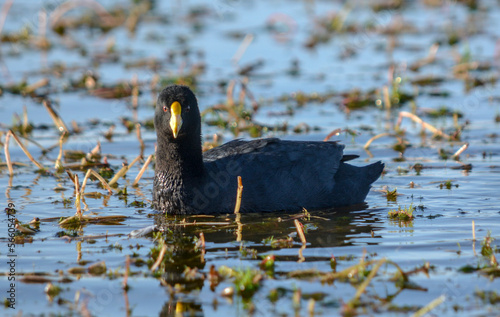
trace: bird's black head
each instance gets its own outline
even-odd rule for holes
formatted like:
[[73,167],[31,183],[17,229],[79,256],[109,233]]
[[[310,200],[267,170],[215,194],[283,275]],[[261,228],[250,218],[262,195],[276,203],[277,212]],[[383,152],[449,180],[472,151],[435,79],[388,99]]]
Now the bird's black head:
[[201,134],[201,120],[198,106],[196,98],[194,94],[187,86],[175,85],[165,87],[158,97],[156,106],[154,123],[158,139],[165,138],[171,142],[180,142],[190,136],[199,139]]

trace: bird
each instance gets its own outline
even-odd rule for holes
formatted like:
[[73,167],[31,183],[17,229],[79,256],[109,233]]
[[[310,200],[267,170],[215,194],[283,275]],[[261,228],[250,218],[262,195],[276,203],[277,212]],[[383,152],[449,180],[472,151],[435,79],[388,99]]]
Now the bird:
[[204,152],[202,150],[201,118],[196,96],[189,87],[181,85],[169,85],[159,93],[155,109],[154,124],[157,136],[155,172],[152,196],[152,208],[170,215],[210,214],[234,213],[238,188],[238,175],[243,185],[239,213],[284,212],[292,212],[322,210],[363,203],[373,183],[379,178],[385,166],[381,161],[360,167],[345,163],[359,156],[353,155],[343,155],[344,145],[334,141],[300,141],[282,140],[278,138],[265,138],[250,140],[236,139]]

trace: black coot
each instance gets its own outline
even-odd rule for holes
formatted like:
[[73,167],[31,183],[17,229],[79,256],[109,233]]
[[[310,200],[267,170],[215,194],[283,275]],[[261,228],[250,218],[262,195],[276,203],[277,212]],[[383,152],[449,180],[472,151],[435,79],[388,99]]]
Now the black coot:
[[332,142],[284,141],[274,138],[260,139],[249,141],[235,140],[202,153],[201,128],[201,119],[196,97],[187,86],[173,85],[165,88],[158,97],[155,114],[155,127],[157,135],[156,163],[153,194],[153,208],[171,214],[193,214],[228,213],[233,212],[236,203],[237,177],[241,175],[244,186],[240,212],[264,212],[277,211],[296,212],[303,209],[316,210],[362,203],[366,197],[372,184],[382,173],[384,166],[381,162],[362,167],[355,167],[344,162],[352,157],[343,156],[344,145]]

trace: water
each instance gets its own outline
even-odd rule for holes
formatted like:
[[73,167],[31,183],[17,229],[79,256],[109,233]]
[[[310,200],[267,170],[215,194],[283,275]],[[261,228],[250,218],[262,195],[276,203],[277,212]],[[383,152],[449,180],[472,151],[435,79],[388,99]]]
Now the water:
[[[236,101],[244,78],[237,72],[246,65],[262,60],[263,64],[249,75],[247,87],[260,106],[252,120],[268,126],[288,124],[288,132],[270,131],[263,135],[296,140],[321,140],[335,128],[356,130],[356,137],[343,132],[332,138],[346,144],[346,153],[360,155],[352,164],[363,165],[381,159],[386,165],[386,174],[375,183],[363,207],[311,213],[311,218],[288,214],[242,215],[241,242],[235,215],[185,219],[197,226],[176,226],[167,238],[172,253],[162,276],[154,276],[140,260],[151,261],[150,250],[157,245],[151,235],[131,238],[128,233],[154,224],[149,206],[154,172],[150,165],[136,188],[131,185],[142,164],[136,164],[118,184],[120,189],[127,187],[128,195],[109,195],[93,181],[88,182],[86,192],[101,192],[102,198],[85,197],[82,203],[85,216],[127,216],[124,221],[114,224],[88,224],[76,230],[63,229],[57,218],[75,215],[74,187],[66,173],[40,175],[11,137],[10,150],[12,161],[23,163],[10,179],[5,165],[0,169],[1,191],[5,193],[4,205],[15,203],[16,218],[24,224],[36,216],[43,220],[32,241],[16,245],[16,310],[3,308],[5,315],[76,314],[88,311],[93,315],[123,314],[136,316],[175,315],[176,310],[195,315],[335,315],[348,312],[345,305],[353,299],[363,278],[321,283],[321,276],[332,272],[331,257],[337,258],[337,273],[363,261],[375,261],[366,268],[372,270],[376,262],[386,259],[406,272],[422,270],[408,276],[412,284],[401,290],[391,279],[398,267],[385,263],[360,298],[359,315],[410,315],[435,300],[446,299],[431,311],[437,315],[493,315],[498,309],[498,301],[482,300],[479,294],[500,289],[498,279],[479,272],[462,273],[464,266],[497,267],[480,253],[485,237],[499,238],[500,187],[498,124],[494,119],[499,113],[498,84],[487,81],[498,76],[499,46],[498,2],[484,0],[475,11],[459,3],[446,1],[435,7],[407,0],[402,8],[373,12],[368,2],[288,1],[219,1],[210,3],[196,2],[160,2],[141,19],[133,36],[122,26],[105,33],[85,27],[67,30],[77,49],[67,45],[69,41],[47,31],[52,48],[46,52],[20,43],[1,43],[1,87],[26,79],[29,85],[47,76],[51,84],[37,90],[53,99],[56,110],[69,127],[73,119],[83,131],[70,136],[62,149],[88,152],[101,141],[102,151],[115,171],[141,153],[135,132],[130,132],[120,123],[123,117],[144,122],[152,118],[156,92],[150,88],[153,75],[174,76],[188,72],[194,64],[205,64],[205,71],[197,76],[197,93],[201,110],[226,101],[226,90],[219,85],[236,79]],[[452,117],[430,118],[423,111],[445,106],[462,114],[457,123],[465,126],[459,141],[436,140],[407,118],[403,119],[404,138],[410,145],[404,153],[405,161],[399,161],[400,153],[392,149],[397,140],[393,135],[374,140],[367,152],[362,147],[372,136],[386,132],[393,133],[399,111],[412,111],[413,103],[406,103],[387,114],[382,103],[347,113],[343,104],[348,93],[356,88],[363,92],[378,88],[373,98],[383,100],[382,87],[390,83],[390,64],[394,65],[394,78],[401,77],[401,91],[413,94],[417,112],[425,121],[450,134],[455,130]],[[1,131],[6,132],[26,105],[29,122],[36,127],[29,137],[45,148],[55,147],[44,155],[39,147],[26,142],[29,152],[53,173],[58,151],[59,134],[39,99],[16,95],[4,90],[0,98]],[[264,277],[257,292],[248,301],[237,295],[227,299],[220,294],[225,288],[234,286],[232,278],[224,280],[211,291],[210,266],[258,270],[261,257],[272,254],[276,257],[274,277]],[[70,89],[70,83],[91,70],[105,86],[131,81],[135,74],[141,90],[135,114],[130,99],[103,99],[92,95],[85,89]],[[14,1],[1,34],[15,32],[28,25],[38,33],[38,11],[44,7],[49,16],[61,2]],[[319,21],[334,14],[344,14],[343,28],[326,43],[319,43],[311,49],[304,46],[320,30]],[[491,65],[487,70],[472,70],[468,75],[488,82],[467,92],[464,79],[452,72],[460,59]],[[411,205],[417,207],[414,221],[403,223],[389,219],[388,211]],[[87,267],[104,260],[108,272],[104,275],[72,274],[67,271],[78,266]],[[324,102],[310,101],[299,107],[294,99],[281,100],[298,92],[330,96]],[[426,57],[433,43],[440,42],[435,61],[413,72],[407,67]],[[202,128],[207,141],[217,132],[225,142],[236,137],[228,130],[204,124]],[[154,153],[155,132],[142,126],[145,157]],[[7,261],[7,214],[1,213],[2,262]],[[439,149],[452,154],[467,142],[468,147],[459,161],[440,159]],[[195,250],[194,242],[184,243],[178,237],[197,238],[201,232],[205,238],[205,254]],[[431,75],[445,80],[433,86],[411,85],[412,80]],[[233,59],[247,32],[255,37],[236,63]],[[306,226],[306,248],[299,241],[293,219],[297,218]],[[143,59],[156,59],[159,69],[125,66]],[[105,54],[111,44],[118,60],[97,62],[97,54]],[[132,259],[127,293],[122,287],[127,255]],[[49,281],[62,289],[52,300],[43,292]],[[206,279],[187,280],[185,267],[196,268]],[[130,7],[129,1],[104,1],[102,5],[110,11],[117,6]],[[263,239],[285,239],[293,237],[291,244],[273,247]],[[397,189],[397,201],[388,201],[383,192],[386,188]],[[303,270],[316,270],[318,275],[308,278],[292,277]],[[446,42],[455,30],[461,40],[452,47]],[[1,277],[2,297],[7,297],[8,276]],[[113,123],[116,127],[112,142],[103,137]],[[79,7],[66,16],[78,17],[87,12]],[[310,133],[293,133],[293,128],[310,126]],[[58,74],[53,68],[59,63],[71,69]],[[418,162],[427,167],[418,172],[410,167]],[[406,30],[392,36],[383,30],[389,29]],[[295,59],[298,64],[298,75],[290,75]],[[134,201],[146,202],[145,208],[131,205]],[[463,164],[472,164],[470,171],[457,168]],[[426,275],[423,271],[427,262],[431,266]],[[44,278],[33,283],[32,275]],[[74,239],[59,237],[73,233]],[[474,220],[476,241],[472,241]],[[85,173],[76,171],[81,181]],[[250,137],[244,132],[237,137]]]

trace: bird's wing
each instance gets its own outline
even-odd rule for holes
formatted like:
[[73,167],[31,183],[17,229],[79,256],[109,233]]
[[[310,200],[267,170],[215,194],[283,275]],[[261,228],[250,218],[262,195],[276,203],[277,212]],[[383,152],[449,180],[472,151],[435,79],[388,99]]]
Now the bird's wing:
[[230,178],[233,188],[227,188],[227,195],[230,199],[234,198],[236,176],[241,176],[244,184],[245,199],[247,208],[259,210],[265,208],[272,210],[295,209],[308,204],[309,200],[320,200],[317,204],[322,205],[327,203],[326,199],[330,196],[335,183],[334,177],[340,167],[344,145],[332,142],[285,141],[277,139],[260,139],[251,141],[236,140],[206,152],[205,157],[205,166],[208,174],[215,178]]
[[249,141],[238,139],[233,140],[224,144],[214,148],[207,151],[203,154],[204,161],[208,162],[220,159],[231,156],[252,153],[257,153],[264,149],[268,145],[274,143],[279,143],[281,139],[275,138],[266,138],[264,139],[260,139]]

